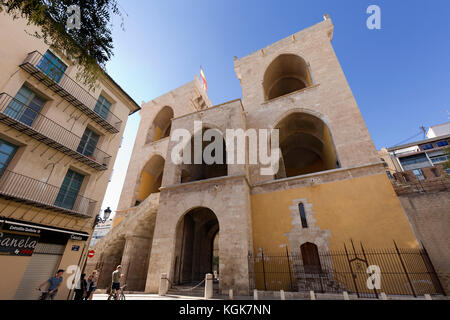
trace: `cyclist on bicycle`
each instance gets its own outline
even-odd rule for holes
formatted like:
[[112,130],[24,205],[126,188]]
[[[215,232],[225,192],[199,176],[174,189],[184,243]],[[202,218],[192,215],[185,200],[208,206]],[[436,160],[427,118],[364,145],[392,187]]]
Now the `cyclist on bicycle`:
[[116,300],[119,300],[120,298],[120,292],[121,290],[120,285],[120,281],[123,276],[123,274],[121,274],[121,265],[118,265],[116,269],[112,274],[112,285],[111,289],[113,294],[115,291],[115,296]]
[[41,289],[44,285],[49,284],[49,286],[48,291],[44,293],[41,297],[42,300],[46,300],[49,296],[51,300],[55,300],[59,287],[60,287],[63,280],[63,276],[64,270],[61,269],[57,271],[56,275],[50,278],[39,286],[37,290],[41,291]]

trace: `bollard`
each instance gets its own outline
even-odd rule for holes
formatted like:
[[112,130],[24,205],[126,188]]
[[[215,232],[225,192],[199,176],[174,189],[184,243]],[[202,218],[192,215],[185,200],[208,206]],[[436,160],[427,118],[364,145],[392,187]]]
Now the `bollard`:
[[254,300],[258,300],[258,290],[256,289],[254,289],[254,293],[253,297],[254,295]]
[[233,289],[229,289],[229,299],[232,300],[234,299],[233,294]]
[[280,296],[281,300],[287,300],[285,298],[285,294],[284,290],[280,290]]
[[310,291],[310,294],[311,300],[316,300],[316,297],[314,291]]
[[349,292],[344,291],[343,293],[344,299],[345,300],[350,300],[348,293]]
[[163,273],[162,275],[161,273],[160,284],[159,291],[158,295],[161,296],[165,296],[167,294],[168,290],[168,283],[167,274]]
[[380,294],[380,299],[383,300],[388,300],[387,295],[383,292],[381,293]]
[[425,300],[432,300],[431,295],[429,294],[425,294]]
[[204,298],[207,300],[212,298],[213,296],[213,275],[211,274],[206,274],[205,279],[205,289]]

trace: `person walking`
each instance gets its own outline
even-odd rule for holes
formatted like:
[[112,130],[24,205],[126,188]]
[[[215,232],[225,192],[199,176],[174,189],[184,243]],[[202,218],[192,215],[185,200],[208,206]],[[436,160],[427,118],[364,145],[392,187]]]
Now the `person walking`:
[[63,275],[65,271],[65,270],[61,269],[60,268],[55,275],[44,282],[36,289],[40,291],[41,291],[41,289],[44,285],[49,284],[49,287],[47,292],[42,295],[41,299],[43,300],[47,300],[47,298],[50,298],[51,300],[55,300],[59,287],[60,287],[63,280]]
[[84,297],[87,293],[87,282],[85,278],[86,274],[84,273],[82,273],[75,287],[75,295],[74,300],[78,301],[82,301]]
[[88,286],[87,293],[85,299],[86,300],[92,300],[93,298],[93,296],[97,288],[98,277],[97,272],[95,269],[92,274],[89,276],[88,281]]
[[115,296],[116,300],[119,300],[120,298],[120,289],[121,291],[120,285],[120,281],[123,276],[123,274],[121,274],[121,265],[118,265],[116,269],[112,274],[112,285],[111,289],[113,295],[115,291]]

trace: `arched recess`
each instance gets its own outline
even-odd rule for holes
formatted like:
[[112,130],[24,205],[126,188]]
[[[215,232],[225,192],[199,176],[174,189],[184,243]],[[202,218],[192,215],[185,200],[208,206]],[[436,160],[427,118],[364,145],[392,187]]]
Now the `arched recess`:
[[297,55],[293,54],[282,54],[273,61],[266,70],[263,81],[265,99],[269,100],[303,89],[312,85],[311,77],[310,75],[308,66],[304,59]]
[[322,272],[322,270],[318,248],[315,244],[307,242],[301,246],[301,253],[303,262],[304,272],[307,274],[318,274]]
[[174,282],[180,284],[197,282],[203,280],[206,273],[213,273],[214,269],[214,258],[216,255],[218,261],[219,250],[213,245],[219,241],[216,237],[219,232],[219,222],[214,212],[208,208],[203,207],[199,207],[190,210],[179,220],[176,230],[175,255],[173,275]]
[[330,130],[326,124],[319,118],[310,114],[301,112],[296,112],[288,115],[276,125],[275,129],[279,129],[281,154],[280,169],[276,177],[278,179],[297,176],[334,169],[340,167]]
[[147,162],[142,171],[138,185],[135,205],[139,205],[143,201],[151,194],[155,193],[159,193],[159,188],[161,187],[162,181],[165,162],[164,158],[159,155],[155,155]]
[[146,143],[150,143],[164,138],[170,136],[171,125],[174,114],[173,110],[170,106],[166,106],[162,108],[153,121],[147,135]]
[[[202,138],[209,129],[210,128],[203,128],[201,132],[197,132],[191,140],[189,144],[183,149],[182,157],[185,158],[185,153],[190,153],[190,164],[187,164],[183,159],[183,164],[181,164],[180,173],[180,182],[184,183],[209,179],[218,177],[227,176],[228,170],[226,160],[226,145],[225,140],[220,133],[220,141],[214,140],[219,137],[212,138],[212,141],[203,141]],[[194,143],[195,139],[202,140],[202,154],[201,164],[195,164],[195,156],[194,158],[195,147]],[[211,164],[205,163],[204,152],[207,147],[212,150],[211,154],[216,161]],[[213,150],[213,145],[217,145],[218,149]],[[218,130],[215,131],[219,134]]]

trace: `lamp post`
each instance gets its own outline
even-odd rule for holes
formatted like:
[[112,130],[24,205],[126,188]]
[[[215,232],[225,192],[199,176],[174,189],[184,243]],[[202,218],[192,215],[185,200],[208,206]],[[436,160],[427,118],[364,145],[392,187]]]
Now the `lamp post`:
[[103,214],[103,218],[100,217],[100,214],[97,215],[94,224],[94,228],[100,223],[106,223],[108,220],[112,212],[113,211],[109,208],[111,207],[106,207],[108,208],[104,210]]

